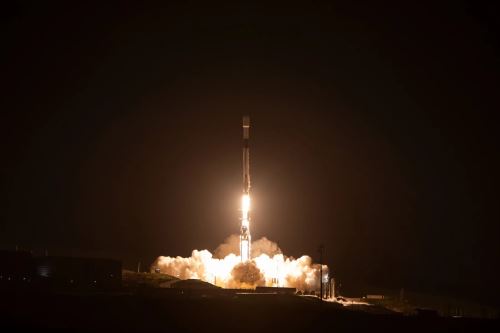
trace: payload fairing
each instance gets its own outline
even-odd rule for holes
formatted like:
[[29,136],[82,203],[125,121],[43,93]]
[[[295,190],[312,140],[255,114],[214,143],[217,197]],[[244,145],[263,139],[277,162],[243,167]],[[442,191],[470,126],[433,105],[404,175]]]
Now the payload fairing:
[[243,120],[243,189],[243,193],[241,207],[242,214],[241,218],[240,241],[240,253],[241,261],[244,262],[250,260],[251,246],[250,221],[250,217],[249,213],[250,209],[250,174],[249,151],[249,140],[250,118],[244,115]]

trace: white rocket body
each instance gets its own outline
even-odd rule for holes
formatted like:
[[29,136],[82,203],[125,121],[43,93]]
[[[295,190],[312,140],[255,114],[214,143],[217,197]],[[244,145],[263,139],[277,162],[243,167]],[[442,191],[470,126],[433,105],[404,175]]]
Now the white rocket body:
[[251,246],[250,221],[250,216],[249,212],[250,208],[250,174],[249,151],[249,138],[250,120],[248,116],[244,116],[243,119],[243,185],[242,210],[240,237],[240,251],[241,261],[244,262],[250,260]]

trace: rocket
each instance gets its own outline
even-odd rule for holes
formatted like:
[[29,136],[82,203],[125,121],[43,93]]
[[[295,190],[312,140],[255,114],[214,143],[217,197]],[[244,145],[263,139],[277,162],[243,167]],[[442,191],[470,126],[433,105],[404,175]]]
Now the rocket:
[[249,167],[250,169],[249,158],[249,139],[250,119],[248,116],[244,116],[243,119],[243,194],[249,195],[250,187],[250,172]]
[[244,115],[242,124],[243,128],[243,193],[241,205],[241,210],[242,214],[241,218],[240,239],[240,253],[241,261],[244,262],[250,260],[251,246],[250,221],[250,217],[249,213],[250,209],[250,174],[249,151],[249,140],[250,118]]

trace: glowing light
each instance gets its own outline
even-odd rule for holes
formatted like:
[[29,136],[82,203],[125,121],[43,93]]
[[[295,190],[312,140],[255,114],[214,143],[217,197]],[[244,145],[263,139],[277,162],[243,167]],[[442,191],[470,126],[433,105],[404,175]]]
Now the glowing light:
[[[193,250],[191,257],[187,258],[179,257],[158,257],[156,261],[152,266],[152,271],[158,268],[161,272],[184,279],[199,279],[226,288],[254,288],[258,286],[293,287],[303,291],[319,290],[320,272],[320,264],[314,264],[309,256],[303,256],[297,259],[285,256],[281,253],[273,254],[262,253],[246,261],[241,262],[241,257],[232,252],[221,259],[213,258],[213,254],[206,250]],[[327,267],[323,265],[323,273],[327,274]],[[241,254],[250,258],[249,253],[244,252]],[[243,249],[250,248],[243,245]]]
[[241,261],[245,262],[245,261],[249,260],[250,256],[248,242],[250,241],[243,239],[241,241]]
[[251,246],[250,223],[249,213],[250,207],[250,197],[248,193],[246,193],[242,196],[241,209],[242,213],[241,222],[240,247],[240,258],[243,263],[251,259]]
[[248,194],[244,194],[242,197],[242,203],[241,208],[243,213],[243,217],[247,217],[250,209],[250,197]]

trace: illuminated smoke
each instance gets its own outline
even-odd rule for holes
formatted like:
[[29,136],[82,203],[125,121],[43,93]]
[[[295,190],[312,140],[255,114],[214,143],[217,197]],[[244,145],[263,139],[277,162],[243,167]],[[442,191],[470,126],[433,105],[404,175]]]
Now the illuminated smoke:
[[[268,256],[272,256],[283,253],[276,243],[269,240],[265,237],[260,239],[252,242],[251,255],[252,258],[258,257],[262,254],[267,254]],[[239,251],[239,236],[234,234],[225,239],[224,244],[220,244],[215,250],[214,253],[214,257],[220,259],[224,258],[230,254],[238,255]]]
[[[199,279],[226,288],[253,288],[260,286],[293,287],[303,291],[319,290],[319,278],[320,264],[314,264],[309,256],[303,256],[297,259],[284,256],[277,244],[264,237],[252,243],[252,260],[242,263],[239,255],[239,236],[233,235],[226,239],[225,243],[219,245],[215,251],[215,257],[207,250],[193,250],[191,257],[186,258],[180,257],[158,257],[151,267],[152,272],[157,268],[162,272],[183,279]],[[327,266],[323,266],[323,271],[327,273]]]
[[214,256],[219,259],[225,258],[227,255],[232,254],[237,255],[239,252],[239,235],[234,234],[228,237],[227,237],[225,241],[216,248],[214,252]]
[[253,258],[258,257],[262,254],[266,254],[269,256],[273,256],[277,254],[281,254],[282,252],[280,248],[279,248],[277,244],[269,240],[265,237],[253,242],[252,245],[252,252],[251,254]]
[[232,279],[236,285],[234,287],[244,287],[251,288],[255,286],[261,286],[265,285],[265,277],[257,266],[255,262],[251,261],[245,261],[247,262],[240,263],[233,267],[231,274]]

